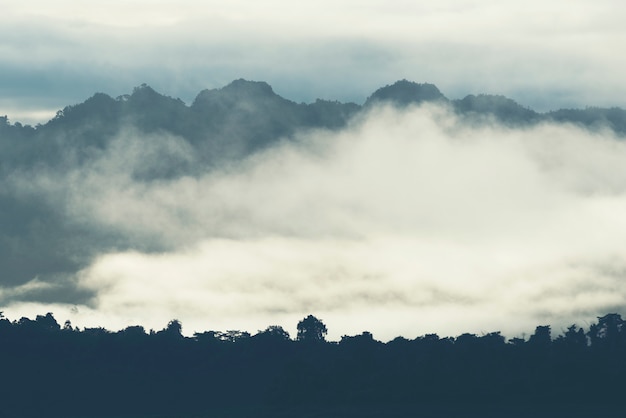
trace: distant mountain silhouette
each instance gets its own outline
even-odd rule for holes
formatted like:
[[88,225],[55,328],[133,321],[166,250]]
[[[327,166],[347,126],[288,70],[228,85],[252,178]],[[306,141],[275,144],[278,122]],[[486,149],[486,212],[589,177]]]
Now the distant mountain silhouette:
[[[549,121],[575,124],[588,129],[608,128],[620,135],[626,135],[626,111],[619,108],[562,109],[541,114],[503,96],[482,94],[472,95],[456,100],[447,99],[435,85],[401,80],[381,88],[370,95],[363,105],[321,100],[308,104],[294,102],[277,95],[267,83],[239,79],[221,88],[201,91],[190,106],[177,99],[162,95],[145,84],[135,88],[131,94],[113,98],[103,93],[97,93],[82,103],[66,107],[47,123],[34,128],[17,123],[11,124],[6,117],[0,119],[0,150],[3,154],[0,170],[32,165],[35,161],[39,164],[51,165],[66,164],[69,156],[79,162],[84,162],[108,146],[109,141],[125,128],[131,127],[145,133],[174,135],[183,139],[195,148],[198,162],[210,166],[226,161],[243,157],[285,139],[304,129],[339,129],[363,109],[368,109],[378,104],[390,103],[398,107],[433,103],[449,106],[461,119],[471,123],[489,123],[496,122],[509,125],[526,125]],[[172,170],[165,170],[164,175],[172,175]]]
[[[10,125],[5,117],[0,126],[0,132],[3,140],[0,149],[12,157],[6,160],[14,164],[31,165],[34,157],[40,163],[55,165],[65,163],[70,149],[79,162],[90,157],[96,150],[105,148],[111,139],[123,129],[131,127],[145,133],[165,133],[181,137],[195,147],[200,161],[211,165],[225,159],[239,158],[266,147],[303,129],[335,129],[343,127],[351,117],[359,111],[360,106],[353,103],[343,103],[319,100],[310,104],[299,104],[283,98],[275,93],[267,83],[239,79],[220,89],[202,90],[189,107],[180,100],[162,95],[145,84],[135,88],[132,94],[120,96],[114,99],[104,93],[97,93],[82,103],[66,107],[57,113],[56,117],[35,129],[17,124]],[[16,141],[25,137],[30,137],[31,152],[20,144],[9,144],[5,141]],[[45,162],[40,159],[43,150],[46,157]]]
[[429,103],[448,105],[453,109],[455,113],[469,123],[490,123],[494,122],[516,126],[530,125],[543,122],[569,123],[588,129],[609,129],[620,135],[626,135],[626,110],[617,107],[609,108],[588,107],[584,109],[561,109],[544,113],[539,113],[527,107],[523,106],[511,99],[501,95],[480,94],[476,95],[471,94],[461,99],[451,100],[444,96],[435,85],[427,83],[422,84],[405,80],[401,80],[376,90],[367,100],[362,107],[367,108],[379,104],[389,103],[399,107]]

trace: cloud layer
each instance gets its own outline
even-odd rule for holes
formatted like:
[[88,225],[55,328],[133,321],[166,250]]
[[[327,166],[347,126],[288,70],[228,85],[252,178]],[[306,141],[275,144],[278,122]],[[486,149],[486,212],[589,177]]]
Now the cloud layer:
[[[186,333],[210,329],[244,329],[254,332],[276,322],[293,331],[298,320],[310,312],[326,321],[331,339],[368,330],[381,339],[437,332],[443,335],[500,330],[511,336],[530,331],[539,323],[552,323],[557,331],[573,322],[584,325],[598,314],[623,310],[626,300],[626,165],[626,144],[608,132],[583,130],[569,125],[544,124],[528,128],[507,128],[495,124],[469,127],[441,107],[428,106],[403,110],[380,106],[339,132],[305,132],[268,150],[217,171],[209,169],[198,175],[147,181],[136,173],[160,165],[165,157],[193,162],[194,154],[179,138],[163,135],[144,135],[132,130],[123,131],[94,164],[27,179],[30,188],[39,188],[80,227],[123,237],[133,250],[109,249],[73,278],[79,291],[94,295],[88,304],[40,306],[18,302],[7,307],[5,314],[41,313],[50,307],[80,326],[121,327],[135,323],[158,329],[174,317],[182,320]],[[35,280],[11,292],[44,291],[52,285]]]

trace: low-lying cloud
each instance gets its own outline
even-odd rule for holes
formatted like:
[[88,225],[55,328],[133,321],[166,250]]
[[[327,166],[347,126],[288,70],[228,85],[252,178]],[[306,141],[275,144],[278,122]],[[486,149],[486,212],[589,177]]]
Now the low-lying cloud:
[[[514,337],[541,323],[554,324],[555,331],[574,322],[584,326],[597,315],[624,309],[626,294],[626,144],[607,131],[590,131],[567,125],[547,124],[526,128],[507,128],[496,124],[468,127],[444,108],[427,106],[403,110],[381,106],[343,130],[304,132],[246,160],[218,169],[199,170],[192,175],[147,180],[138,174],[160,169],[167,155],[170,163],[195,164],[193,150],[181,139],[161,135],[143,136],[132,130],[124,131],[93,164],[72,168],[40,187],[51,195],[63,196],[64,210],[77,224],[123,237],[127,246],[102,252],[75,277],[77,289],[95,295],[88,304],[53,306],[78,325],[120,327],[136,323],[159,329],[171,318],[181,319],[187,333],[209,329],[245,329],[253,332],[276,322],[293,331],[304,314],[313,313],[327,322],[331,339],[369,329],[380,340],[436,332],[444,335],[497,330]],[[5,313],[42,312],[47,307],[17,303],[8,306]],[[42,287],[45,283],[33,282],[23,286]]]

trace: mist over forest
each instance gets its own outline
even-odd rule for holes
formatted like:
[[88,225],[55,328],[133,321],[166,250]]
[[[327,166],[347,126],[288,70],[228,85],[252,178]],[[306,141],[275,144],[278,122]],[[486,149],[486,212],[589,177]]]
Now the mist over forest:
[[79,325],[119,329],[136,324],[158,329],[175,317],[188,324],[188,334],[206,328],[207,321],[221,329],[261,329],[269,323],[294,324],[300,316],[315,311],[337,326],[333,338],[367,329],[380,339],[439,332],[443,335],[499,330],[512,337],[532,330],[539,322],[564,331],[571,323],[588,324],[607,312],[622,312],[626,302],[626,222],[622,214],[626,208],[626,111],[620,108],[561,109],[539,113],[504,96],[482,94],[449,100],[436,86],[402,80],[377,90],[362,104],[322,100],[299,104],[277,95],[268,84],[239,79],[222,88],[201,91],[191,104],[160,94],[145,84],[118,98],[99,92],[80,104],[67,106],[48,122],[34,127],[0,117],[0,307],[14,317],[50,311]]

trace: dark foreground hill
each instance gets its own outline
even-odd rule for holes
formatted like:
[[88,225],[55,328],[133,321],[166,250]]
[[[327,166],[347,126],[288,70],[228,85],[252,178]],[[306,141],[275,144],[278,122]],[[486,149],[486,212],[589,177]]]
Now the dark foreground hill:
[[2,373],[0,396],[0,417],[128,418],[167,417],[228,418],[243,417],[309,418],[406,417],[619,417],[626,413],[623,395],[626,384],[626,324],[618,314],[601,316],[587,331],[572,325],[562,336],[552,339],[549,326],[539,326],[528,340],[518,338],[508,341],[497,331],[483,335],[463,334],[453,339],[431,334],[409,340],[400,337],[386,343],[376,341],[368,331],[356,336],[345,336],[338,342],[326,342],[326,324],[311,315],[298,323],[298,337],[293,341],[281,327],[273,326],[254,335],[237,331],[196,333],[193,337],[183,337],[179,321],[172,321],[164,330],[146,332],[141,326],[133,326],[118,332],[110,332],[102,328],[75,329],[68,322],[61,328],[51,314],[31,319],[23,318],[15,322],[0,318],[0,354]]

